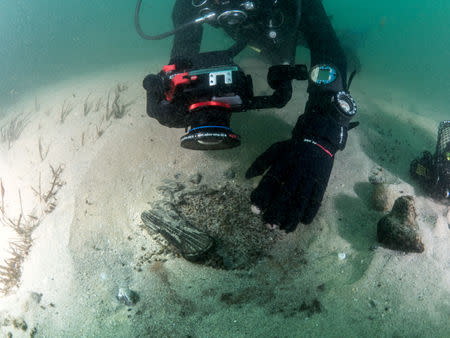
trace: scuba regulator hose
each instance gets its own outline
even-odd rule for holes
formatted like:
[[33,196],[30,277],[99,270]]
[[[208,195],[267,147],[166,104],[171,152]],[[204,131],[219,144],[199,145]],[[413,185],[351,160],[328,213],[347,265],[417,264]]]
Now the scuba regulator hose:
[[143,39],[148,40],[160,40],[168,37],[175,34],[175,33],[188,27],[197,24],[201,24],[207,20],[214,19],[216,14],[212,12],[205,15],[187,23],[181,25],[175,29],[169,31],[158,35],[149,35],[145,34],[140,25],[139,18],[140,8],[143,0],[138,0],[136,5],[134,18],[135,28],[137,32]]

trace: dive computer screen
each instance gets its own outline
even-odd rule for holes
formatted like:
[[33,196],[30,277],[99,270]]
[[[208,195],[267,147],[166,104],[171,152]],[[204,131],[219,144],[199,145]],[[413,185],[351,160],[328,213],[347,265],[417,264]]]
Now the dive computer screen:
[[310,77],[312,82],[316,83],[318,85],[327,85],[335,81],[337,73],[335,69],[329,65],[321,64],[323,65],[317,65],[313,67],[312,68],[310,72]]
[[320,69],[318,74],[318,78],[317,79],[321,81],[327,81],[329,79],[330,75],[330,71],[327,69]]

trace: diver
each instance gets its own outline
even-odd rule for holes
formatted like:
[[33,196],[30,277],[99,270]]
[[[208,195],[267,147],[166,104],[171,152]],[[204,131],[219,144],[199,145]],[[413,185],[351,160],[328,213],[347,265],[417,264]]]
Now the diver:
[[[137,19],[136,27],[140,35],[149,40],[162,38],[174,34],[173,45],[169,62],[159,74],[150,74],[144,80],[143,85],[147,92],[147,113],[166,127],[191,129],[181,140],[181,145],[186,148],[203,150],[231,148],[240,144],[240,138],[230,129],[230,117],[232,112],[267,108],[280,108],[286,105],[292,97],[292,80],[307,80],[309,97],[304,110],[293,129],[291,138],[275,143],[256,159],[244,175],[247,179],[263,175],[259,185],[251,193],[251,208],[254,213],[261,214],[267,227],[291,232],[295,230],[299,222],[306,224],[311,223],[318,211],[330,177],[336,152],[345,148],[348,130],[358,124],[349,122],[356,113],[356,104],[348,90],[353,76],[347,77],[346,58],[333,28],[320,0],[176,0],[172,13],[174,31],[158,36],[149,36],[142,32]],[[274,91],[271,96],[253,96],[251,77],[243,73],[232,59],[247,46],[253,48],[272,65],[268,70],[268,84]],[[223,29],[236,43],[225,51],[200,53],[204,23]],[[304,65],[295,65],[296,47],[301,39],[307,43],[311,56],[309,73]],[[141,0],[139,0],[134,18],[138,18]]]

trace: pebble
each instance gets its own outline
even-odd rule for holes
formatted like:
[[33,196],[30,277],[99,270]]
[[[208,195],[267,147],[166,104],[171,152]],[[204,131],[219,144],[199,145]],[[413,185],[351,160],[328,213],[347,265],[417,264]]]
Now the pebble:
[[201,181],[203,177],[200,173],[196,173],[189,177],[189,182],[190,182],[194,184],[199,184]]
[[382,184],[386,183],[386,178],[385,173],[383,168],[379,167],[374,167],[369,174],[369,176],[368,178],[370,183],[373,184]]
[[251,210],[254,214],[258,215],[262,212],[261,211],[257,206],[253,205],[251,205]]
[[346,259],[346,254],[344,253],[338,253],[338,256],[339,260],[343,260]]
[[120,288],[119,287],[118,292],[116,297],[118,301],[128,306],[131,306],[136,304],[139,300],[139,295],[134,291],[130,289],[125,287],[126,288]]
[[234,179],[236,176],[236,171],[232,168],[227,169],[224,173],[225,174],[223,174],[226,179]]
[[30,298],[37,304],[39,304],[41,301],[43,295],[42,293],[32,292],[30,294]]

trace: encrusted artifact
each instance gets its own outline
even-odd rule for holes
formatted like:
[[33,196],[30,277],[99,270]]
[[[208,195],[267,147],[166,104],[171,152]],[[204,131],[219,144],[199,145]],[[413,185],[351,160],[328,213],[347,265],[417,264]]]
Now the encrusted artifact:
[[161,234],[171,245],[175,246],[186,259],[193,261],[197,260],[202,257],[213,247],[214,241],[206,232],[200,230],[193,226],[182,217],[180,215],[172,203],[160,201],[154,205],[152,209],[141,214],[141,218],[145,225],[153,231]]
[[418,228],[415,221],[416,219],[416,213],[414,205],[414,200],[412,196],[401,196],[396,200],[390,213],[379,220],[377,228],[377,233],[378,241],[382,243],[391,249],[400,250],[408,252],[424,252],[424,246],[418,232]]

